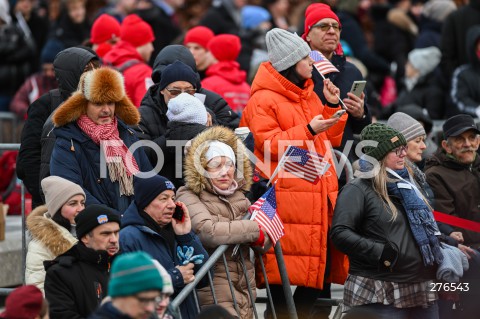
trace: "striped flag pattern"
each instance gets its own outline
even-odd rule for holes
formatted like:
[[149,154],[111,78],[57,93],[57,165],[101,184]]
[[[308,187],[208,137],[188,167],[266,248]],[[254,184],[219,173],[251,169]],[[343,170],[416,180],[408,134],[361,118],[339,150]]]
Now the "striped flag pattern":
[[328,162],[324,161],[322,156],[317,153],[312,152],[293,146],[289,146],[286,151],[284,155],[286,158],[283,165],[284,170],[291,173],[296,176],[305,180],[313,184],[316,184],[321,176],[326,172],[330,165]]
[[339,72],[339,71],[321,52],[314,50],[309,53],[310,57],[314,60],[314,67],[323,75],[325,75],[332,72]]
[[262,228],[266,231],[273,243],[275,245],[278,240],[284,235],[284,227],[282,222],[280,218],[277,213],[277,209],[275,189],[273,186],[268,191],[259,198],[255,203],[250,206],[249,211],[252,215],[251,219],[257,221]]

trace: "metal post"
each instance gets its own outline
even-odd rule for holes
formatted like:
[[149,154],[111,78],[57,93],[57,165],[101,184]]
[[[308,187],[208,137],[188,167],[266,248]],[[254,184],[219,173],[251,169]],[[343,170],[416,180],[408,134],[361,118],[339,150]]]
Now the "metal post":
[[285,296],[288,314],[290,319],[298,319],[298,318],[294,302],[290,284],[288,276],[287,271],[283,257],[280,240],[276,244],[274,249],[279,270],[282,282],[282,286],[284,291],[284,296]]
[[22,181],[21,186],[21,204],[22,226],[22,279],[23,285],[25,285],[26,281],[25,277],[26,267],[26,256],[27,252],[26,239],[26,226],[25,205],[25,187]]
[[258,259],[260,263],[261,267],[265,282],[267,293],[268,301],[271,308],[271,312],[273,316],[273,319],[277,319],[276,312],[273,302],[271,294],[270,287],[268,281],[267,273],[266,272],[265,267],[262,256],[259,252],[258,254]]

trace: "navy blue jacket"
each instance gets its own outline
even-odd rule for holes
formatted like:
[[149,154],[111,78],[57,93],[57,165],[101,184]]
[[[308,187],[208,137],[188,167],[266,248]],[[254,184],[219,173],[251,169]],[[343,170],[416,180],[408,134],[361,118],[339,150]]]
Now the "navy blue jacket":
[[[71,181],[79,185],[84,189],[86,196],[86,206],[93,204],[103,204],[115,209],[120,215],[125,211],[133,200],[133,196],[120,196],[119,182],[112,182],[108,176],[108,169],[105,168],[107,174],[107,178],[101,178],[100,173],[100,146],[93,142],[93,140],[82,131],[76,123],[72,122],[64,126],[54,129],[56,139],[50,162],[50,169],[51,175],[59,176]],[[119,118],[118,123],[119,136],[124,142],[127,147],[129,147],[138,140],[133,130],[129,129]],[[141,172],[149,171],[153,168],[141,147],[134,152],[134,157]]]
[[[123,253],[137,251],[145,251],[155,259],[167,270],[171,277],[173,286],[175,293],[172,297],[179,293],[185,285],[182,275],[179,270],[175,267],[181,265],[180,261],[176,253],[177,246],[190,246],[194,248],[194,255],[201,254],[205,256],[204,263],[208,258],[208,254],[202,245],[196,234],[192,230],[189,234],[183,235],[175,235],[175,252],[171,251],[167,242],[161,235],[146,226],[144,219],[140,215],[134,201],[122,217],[122,228],[120,232],[120,249]],[[195,318],[197,314],[197,309],[195,303],[193,294],[190,294],[180,306],[181,315],[183,319]],[[200,287],[208,283],[206,276],[200,285],[197,286]],[[201,265],[195,265],[194,271],[195,273],[200,269]]]

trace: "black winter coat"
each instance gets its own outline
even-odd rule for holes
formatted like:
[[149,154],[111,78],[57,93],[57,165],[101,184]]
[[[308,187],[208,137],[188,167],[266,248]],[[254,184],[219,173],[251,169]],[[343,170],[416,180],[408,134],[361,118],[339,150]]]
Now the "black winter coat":
[[440,48],[442,52],[441,66],[446,78],[451,78],[454,71],[458,66],[465,64],[469,62],[466,44],[466,35],[469,28],[480,23],[480,0],[470,0],[470,3],[460,8],[449,15],[445,20],[443,26],[441,38]]
[[[191,67],[193,71],[197,73],[197,80],[196,87],[198,93],[205,95],[205,99],[204,104],[208,110],[212,112],[214,124],[216,123],[234,129],[238,127],[240,120],[239,116],[234,112],[223,98],[217,93],[202,88],[200,78],[197,71],[194,57],[186,47],[182,45],[170,45],[163,49],[157,56],[153,65],[152,78],[153,82],[157,84],[161,79],[161,73],[167,66],[178,60]],[[142,106],[144,101],[149,99],[148,95],[157,94],[161,94],[148,90],[142,102]]]
[[113,306],[111,302],[106,302],[91,315],[87,318],[90,319],[134,319],[131,317],[121,312],[116,308]]
[[456,69],[453,75],[452,80],[451,90],[450,94],[453,102],[460,112],[469,114],[474,117],[478,117],[476,111],[480,104],[480,59],[477,55],[476,50],[477,43],[480,38],[480,25],[471,28],[466,35],[467,39],[467,51],[469,63],[461,66]]
[[100,304],[103,298],[108,295],[108,286],[109,270],[111,258],[106,251],[96,251],[85,246],[79,242],[69,250],[52,261],[45,262],[46,275],[45,284],[45,296],[49,302],[50,314],[50,319],[74,319],[85,318],[95,311]]
[[[396,198],[392,198],[398,212],[397,218],[391,222],[391,213],[384,202],[373,189],[371,180],[358,178],[343,187],[339,194],[334,212],[330,236],[333,243],[337,248],[348,256],[350,264],[349,273],[351,274],[379,280],[397,282],[416,282],[429,280],[435,278],[435,267],[424,267],[423,259],[409,226],[408,218],[403,207]],[[386,242],[395,248],[397,259],[391,260],[391,267],[385,268],[382,257]]]
[[28,117],[24,126],[21,137],[21,143],[16,170],[18,177],[24,182],[27,189],[32,195],[32,203],[33,207],[39,206],[44,202],[41,195],[41,189],[40,184],[41,178],[49,176],[49,167],[50,157],[55,141],[55,134],[49,132],[53,129],[53,123],[44,129],[44,125],[52,112],[76,90],[81,75],[87,63],[93,59],[99,59],[96,55],[84,49],[74,47],[63,50],[57,57],[54,62],[56,78],[59,85],[60,97],[58,97],[58,91],[54,90],[43,95],[29,106],[27,113]]
[[[160,174],[173,182],[177,190],[184,185],[183,174],[184,150],[183,146],[179,152],[175,146],[167,146],[165,154],[165,161]],[[182,141],[182,144],[192,139],[208,127],[195,123],[190,123],[171,121],[167,123],[168,129],[166,133],[166,141]],[[176,174],[177,170],[180,175]]]

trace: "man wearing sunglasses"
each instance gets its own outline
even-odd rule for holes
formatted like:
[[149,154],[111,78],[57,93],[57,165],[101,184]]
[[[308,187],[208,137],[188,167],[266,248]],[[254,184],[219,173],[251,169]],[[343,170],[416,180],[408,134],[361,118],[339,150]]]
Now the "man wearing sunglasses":
[[[309,45],[312,50],[316,50],[320,52],[337,68],[339,72],[332,72],[325,74],[325,78],[329,78],[340,90],[340,97],[343,101],[349,116],[347,122],[343,136],[341,145],[338,149],[343,151],[347,141],[353,140],[353,134],[359,134],[364,127],[371,123],[371,116],[366,105],[366,97],[364,93],[359,97],[349,92],[354,81],[364,79],[359,70],[351,63],[347,61],[343,53],[340,43],[340,37],[342,30],[342,26],[338,17],[331,9],[328,5],[321,3],[314,3],[309,6],[305,13],[305,20],[304,33],[302,37]],[[314,90],[323,102],[326,102],[323,92],[323,77],[315,67],[311,78],[315,84]],[[354,152],[351,151],[346,154],[352,161],[354,158]]]

